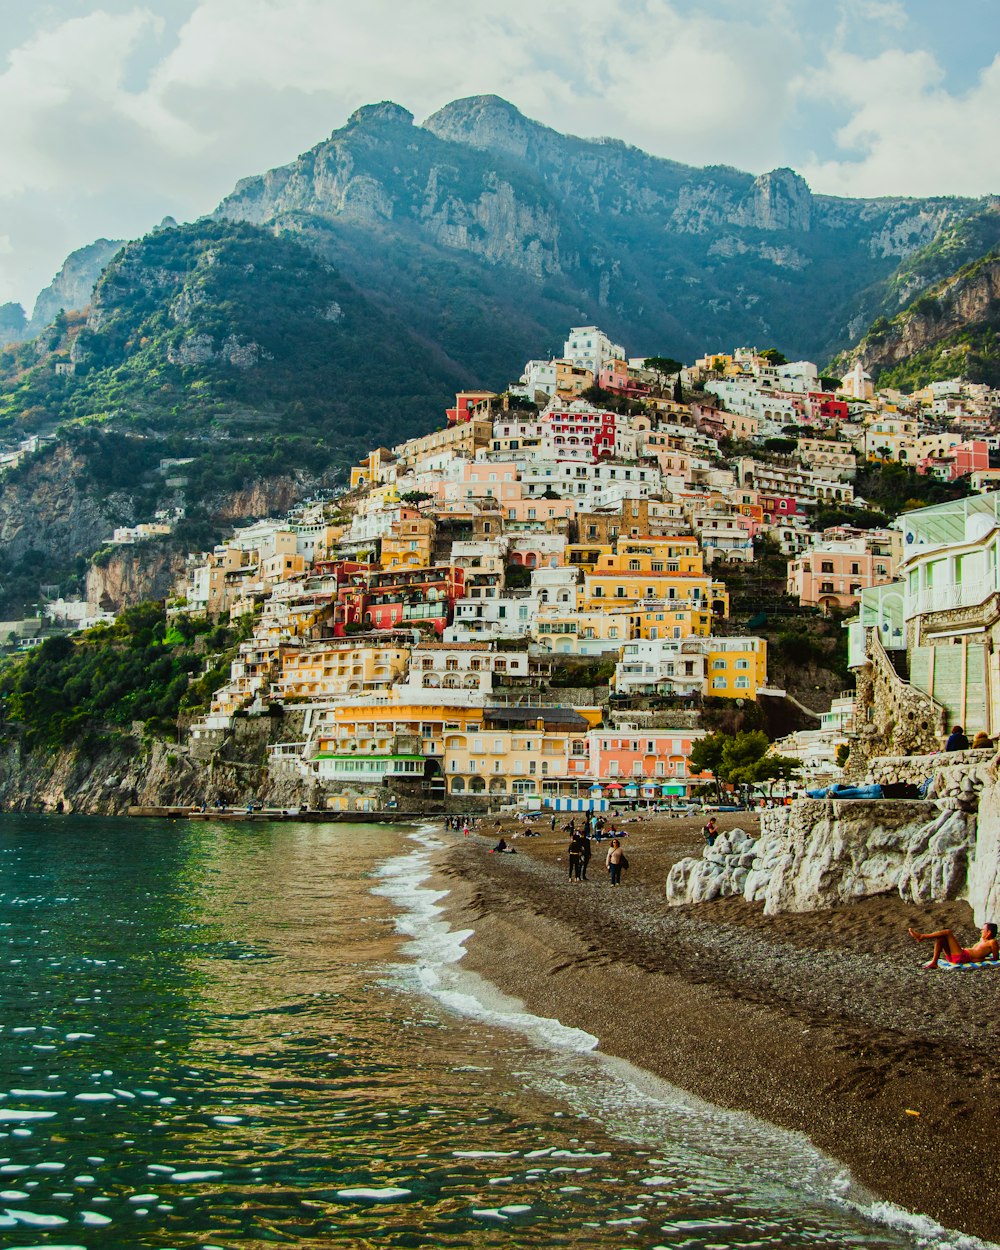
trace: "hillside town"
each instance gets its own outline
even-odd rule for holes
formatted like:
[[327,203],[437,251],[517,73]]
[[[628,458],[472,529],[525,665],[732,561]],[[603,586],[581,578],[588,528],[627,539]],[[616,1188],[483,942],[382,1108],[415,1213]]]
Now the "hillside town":
[[[988,493],[914,512],[887,526],[821,525],[822,516],[866,509],[853,488],[859,461],[894,461],[945,481],[966,478],[978,493],[995,485],[997,393],[962,382],[935,384],[913,395],[876,392],[860,365],[842,379],[821,379],[814,364],[747,349],[705,356],[688,366],[658,358],[631,359],[596,326],[572,328],[558,360],[532,360],[504,393],[460,392],[442,428],[390,448],[376,447],[352,469],[345,493],[245,527],[212,552],[190,557],[169,611],[244,622],[247,635],[208,712],[188,728],[193,750],[210,756],[241,717],[294,708],[302,733],[270,747],[270,768],[325,807],[346,809],[439,800],[577,809],[620,799],[682,804],[706,778],[690,768],[692,746],[705,734],[696,711],[707,699],[748,703],[785,694],[769,682],[766,638],[734,628],[724,570],[772,551],[787,559],[787,595],[804,610],[856,614],[850,628],[851,666],[903,684],[928,741],[951,719],[992,734],[1000,680],[988,642],[988,622],[953,624],[954,611],[1000,589],[995,496]],[[858,686],[816,714],[814,727],[775,745],[803,760],[803,784],[838,775],[846,744],[868,736],[858,758],[899,746],[900,723],[884,724],[902,695],[873,699]],[[593,696],[599,667],[609,698]]]

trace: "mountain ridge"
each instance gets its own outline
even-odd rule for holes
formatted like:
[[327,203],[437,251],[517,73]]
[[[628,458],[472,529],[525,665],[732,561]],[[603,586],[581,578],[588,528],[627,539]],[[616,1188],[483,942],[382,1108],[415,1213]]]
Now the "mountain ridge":
[[563,304],[579,307],[630,343],[686,357],[710,343],[779,342],[786,351],[822,361],[855,341],[900,263],[987,202],[957,197],[887,197],[858,200],[812,194],[801,175],[784,167],[755,176],[724,165],[698,169],[652,155],[617,140],[577,138],[533,121],[498,96],[479,96],[451,102],[417,125],[411,112],[390,100],[362,107],[339,129],[290,163],[240,181],[212,215],[301,231],[306,217],[327,227],[321,244],[337,263],[347,264],[336,233],[349,226],[371,230],[395,249],[421,245],[434,251],[433,263],[447,266],[461,255],[480,264],[485,288],[501,267],[523,274],[537,287],[556,282]]

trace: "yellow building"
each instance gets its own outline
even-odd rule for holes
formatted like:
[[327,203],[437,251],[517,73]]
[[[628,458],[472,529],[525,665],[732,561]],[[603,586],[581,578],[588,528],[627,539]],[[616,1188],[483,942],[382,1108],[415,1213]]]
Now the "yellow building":
[[393,702],[391,698],[378,702],[357,703],[328,709],[315,731],[306,761],[320,780],[359,786],[370,786],[393,778],[434,780],[441,778],[446,736],[482,730],[483,708],[457,705]]
[[391,533],[382,539],[381,546],[380,564],[383,571],[398,568],[428,568],[432,563],[432,550],[436,526],[432,518],[407,514],[393,524]]
[[410,652],[408,647],[367,641],[363,643],[346,639],[304,644],[295,648],[282,650],[279,675],[271,684],[271,696],[282,700],[325,700],[387,687],[405,673],[408,665]]
[[600,556],[595,566],[585,569],[583,586],[578,593],[577,607],[580,612],[599,610],[608,605],[648,603],[664,604],[667,609],[674,602],[700,608],[704,605],[717,616],[727,616],[729,609],[728,593],[724,583],[714,581],[704,571],[703,557],[696,538],[692,537],[620,540],[616,552]]
[[467,421],[451,425],[421,437],[409,440],[394,449],[399,467],[409,469],[428,468],[431,464],[455,455],[463,455],[474,461],[478,449],[489,446],[493,430],[492,421],[488,418],[474,417]]
[[595,380],[593,372],[581,366],[576,365],[571,359],[556,360],[556,393],[563,398],[577,396],[592,386]]
[[707,602],[703,607],[658,605],[617,607],[610,605],[589,610],[570,609],[556,605],[541,607],[532,634],[535,641],[556,654],[588,656],[614,653],[626,641],[706,637],[711,633],[712,612]]
[[486,709],[484,724],[445,733],[444,772],[450,794],[535,795],[556,794],[571,781],[572,760],[583,762],[587,755],[587,733],[601,723],[601,710],[597,708],[544,708]]
[[350,489],[352,491],[370,486],[381,481],[384,469],[395,460],[394,454],[386,448],[380,447],[370,452],[351,470]]
[[704,693],[706,697],[756,699],[758,689],[767,686],[766,639],[752,637],[709,639],[705,647],[706,671]]

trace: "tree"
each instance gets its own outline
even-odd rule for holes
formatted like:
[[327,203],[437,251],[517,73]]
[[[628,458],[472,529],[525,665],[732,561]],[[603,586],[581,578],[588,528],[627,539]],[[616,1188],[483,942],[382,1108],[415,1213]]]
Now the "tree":
[[772,347],[764,350],[759,353],[760,358],[767,361],[770,364],[777,367],[787,364],[787,358],[780,351]]
[[405,493],[400,496],[401,501],[416,506],[434,497],[431,493],[421,490],[414,490]]
[[689,766],[693,772],[711,772],[714,777],[717,797],[721,797],[720,774],[723,752],[729,739],[728,735],[721,733],[712,733],[694,743],[689,758]]
[[683,367],[682,363],[672,358],[653,356],[643,360],[643,368],[654,373],[658,376],[661,391],[665,385],[667,378],[678,375]]
[[717,793],[721,793],[720,782],[744,791],[751,786],[773,781],[790,779],[801,769],[801,762],[796,758],[770,754],[770,744],[766,734],[760,730],[749,730],[732,735],[721,733],[710,734],[693,745],[690,760],[692,770],[712,772],[716,781]]

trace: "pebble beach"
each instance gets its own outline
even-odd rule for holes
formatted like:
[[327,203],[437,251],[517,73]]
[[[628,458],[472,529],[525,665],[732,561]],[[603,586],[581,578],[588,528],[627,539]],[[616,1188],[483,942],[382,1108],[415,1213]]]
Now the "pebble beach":
[[[964,902],[916,906],[887,895],[819,912],[771,917],[737,897],[670,909],[664,901],[664,879],[675,861],[703,851],[702,815],[677,818],[653,814],[624,824],[629,865],[622,887],[611,888],[603,862],[608,843],[595,844],[586,883],[568,882],[564,815],[555,834],[546,819],[533,825],[541,836],[525,838],[523,821],[485,821],[467,837],[450,830],[435,867],[446,916],[455,928],[474,930],[463,964],[522,1001],[528,1010],[595,1034],[603,1051],[624,1058],[703,1099],[805,1134],[822,1150],[847,1166],[856,1182],[872,1195],[989,1241],[1000,1241],[1000,1206],[993,1177],[1000,1104],[1000,1074],[996,1062],[1000,971],[923,971],[930,950],[907,937],[907,926],[923,931],[949,926],[967,943],[976,933],[971,911]],[[722,813],[719,830],[739,828],[756,837],[759,823],[752,813]],[[500,835],[517,851],[515,856],[489,853]]]

